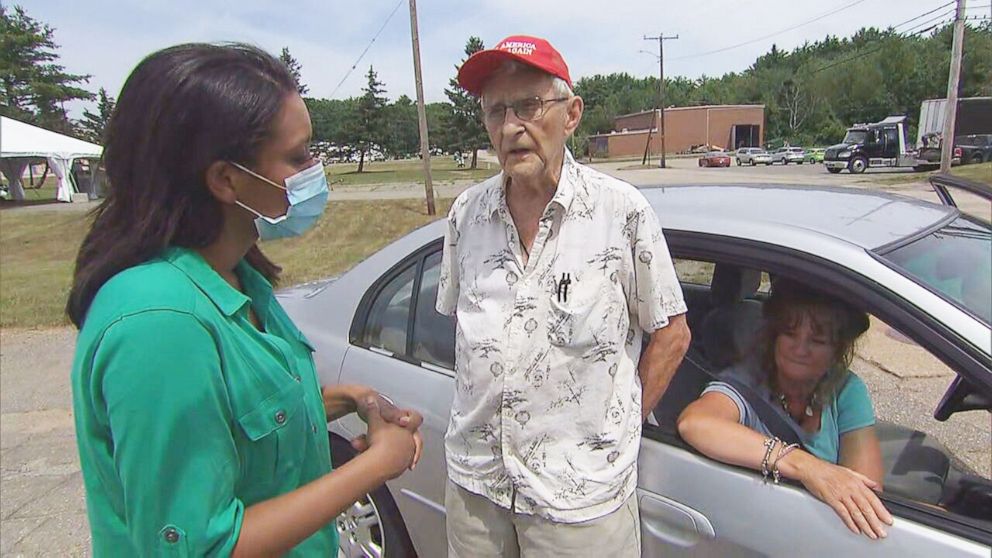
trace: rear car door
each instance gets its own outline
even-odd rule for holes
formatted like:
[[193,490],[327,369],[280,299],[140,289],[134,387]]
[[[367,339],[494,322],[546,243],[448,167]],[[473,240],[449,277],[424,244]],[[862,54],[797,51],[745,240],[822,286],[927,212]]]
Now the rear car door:
[[[420,556],[444,556],[446,549],[444,510],[444,493],[446,474],[444,439],[454,387],[454,321],[435,311],[441,255],[441,241],[436,241],[412,254],[388,271],[370,287],[360,305],[351,331],[351,344],[345,356],[340,383],[367,385],[388,396],[400,406],[420,411],[424,418],[421,432],[424,442],[424,450],[420,464],[389,484],[390,490],[407,526],[412,541]],[[355,414],[340,420],[340,426],[353,434],[364,433],[365,426]]]

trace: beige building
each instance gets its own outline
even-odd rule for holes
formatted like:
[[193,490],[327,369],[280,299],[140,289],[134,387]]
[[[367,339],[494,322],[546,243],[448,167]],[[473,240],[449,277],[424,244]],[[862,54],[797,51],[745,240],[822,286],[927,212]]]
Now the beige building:
[[[693,147],[707,145],[729,150],[733,150],[743,146],[761,146],[764,140],[764,105],[713,105],[709,106],[677,107],[665,109],[665,120],[666,134],[665,149],[667,153],[689,152]],[[614,124],[614,132],[589,136],[589,150],[593,157],[618,157],[643,155],[650,134],[650,154],[661,153],[661,138],[658,132],[658,109],[616,117]]]

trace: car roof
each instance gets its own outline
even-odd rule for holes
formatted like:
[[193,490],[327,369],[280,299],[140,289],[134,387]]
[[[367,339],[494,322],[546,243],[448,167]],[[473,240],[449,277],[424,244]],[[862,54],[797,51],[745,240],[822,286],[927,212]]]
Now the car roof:
[[665,228],[695,232],[727,234],[741,238],[754,238],[757,233],[775,230],[784,236],[789,234],[789,244],[801,243],[804,232],[811,243],[807,248],[816,254],[815,241],[827,236],[870,250],[901,240],[927,230],[958,215],[958,211],[953,208],[899,195],[853,188],[789,185],[752,185],[659,186],[642,188],[642,192],[655,210]]

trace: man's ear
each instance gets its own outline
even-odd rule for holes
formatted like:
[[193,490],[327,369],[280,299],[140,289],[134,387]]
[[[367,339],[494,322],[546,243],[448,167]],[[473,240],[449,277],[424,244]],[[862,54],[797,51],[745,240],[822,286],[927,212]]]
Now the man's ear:
[[569,136],[575,132],[580,123],[584,109],[584,102],[582,98],[576,95],[567,100],[565,131],[567,136]]
[[225,204],[234,204],[238,197],[235,185],[240,179],[239,170],[229,163],[225,161],[218,160],[209,165],[205,174],[205,182],[208,190],[215,199]]

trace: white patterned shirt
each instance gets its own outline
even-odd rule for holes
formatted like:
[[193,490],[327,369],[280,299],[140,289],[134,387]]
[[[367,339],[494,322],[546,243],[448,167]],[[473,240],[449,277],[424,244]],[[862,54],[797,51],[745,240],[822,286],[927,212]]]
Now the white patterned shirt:
[[438,312],[457,315],[455,396],[445,442],[449,478],[456,484],[503,507],[565,523],[587,521],[613,512],[634,492],[641,430],[641,387],[637,369],[643,336],[667,325],[670,317],[687,311],[657,215],[640,192],[628,184],[575,162],[567,150],[557,191],[545,211],[525,266],[519,239],[504,196],[506,176],[502,173],[465,191],[456,199],[449,213],[437,303]]

